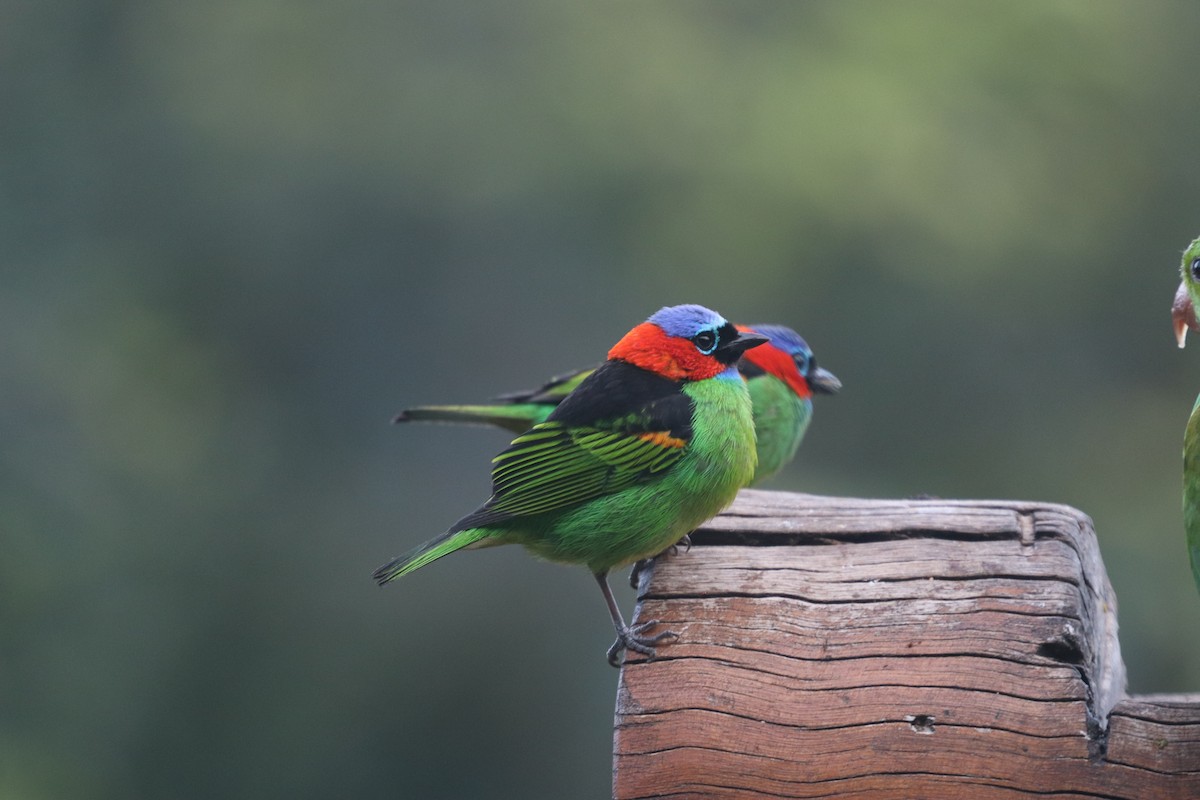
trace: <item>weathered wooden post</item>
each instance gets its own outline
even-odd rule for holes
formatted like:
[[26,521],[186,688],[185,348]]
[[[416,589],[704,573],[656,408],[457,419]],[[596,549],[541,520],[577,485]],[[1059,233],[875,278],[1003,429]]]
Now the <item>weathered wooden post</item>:
[[747,490],[729,510],[695,534],[692,550],[662,559],[641,578],[638,619],[658,618],[680,638],[660,649],[658,660],[631,659],[622,670],[617,701],[614,749],[614,797],[619,798],[968,798],[1200,798],[1200,695],[1128,697],[1117,635],[1116,606],[1089,517],[1069,507],[1039,503],[860,500]]

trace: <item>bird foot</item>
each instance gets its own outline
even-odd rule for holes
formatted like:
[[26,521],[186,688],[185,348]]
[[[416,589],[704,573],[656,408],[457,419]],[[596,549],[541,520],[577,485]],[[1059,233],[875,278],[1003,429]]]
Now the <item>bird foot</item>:
[[653,562],[653,558],[647,558],[636,561],[632,567],[628,578],[629,584],[634,590],[638,590],[640,586],[640,580],[643,572],[652,567]]
[[692,541],[689,534],[686,534],[674,544],[667,548],[671,555],[677,555],[680,547],[682,547],[684,552],[685,553],[689,552],[692,546]]
[[638,560],[633,566],[629,575],[629,585],[635,590],[639,589],[641,574],[647,570],[657,558],[667,553],[673,556],[677,555],[681,546],[685,554],[690,551],[692,544],[690,535],[685,534],[679,541],[671,545],[665,550],[653,557]]
[[656,657],[656,650],[654,645],[668,638],[678,638],[678,634],[672,631],[663,631],[651,637],[640,636],[643,632],[660,623],[656,618],[633,626],[623,626],[618,632],[618,638],[607,652],[607,659],[611,666],[620,668],[624,660],[622,656],[625,651],[631,650],[646,656],[651,660]]

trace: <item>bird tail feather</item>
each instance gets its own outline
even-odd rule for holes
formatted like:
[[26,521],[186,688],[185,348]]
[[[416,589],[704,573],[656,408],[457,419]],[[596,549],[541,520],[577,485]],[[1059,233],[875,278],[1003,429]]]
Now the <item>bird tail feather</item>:
[[397,423],[411,421],[440,422],[495,425],[522,434],[547,414],[546,410],[537,408],[531,408],[525,405],[448,405],[444,406],[424,406],[407,409],[399,413],[393,421]]
[[411,572],[457,550],[474,545],[487,538],[488,534],[485,529],[471,528],[464,530],[447,532],[419,546],[375,570],[372,576],[380,586]]

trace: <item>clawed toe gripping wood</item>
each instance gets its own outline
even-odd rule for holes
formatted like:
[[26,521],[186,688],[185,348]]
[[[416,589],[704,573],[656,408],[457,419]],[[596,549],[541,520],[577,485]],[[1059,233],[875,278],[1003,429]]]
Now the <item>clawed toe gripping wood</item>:
[[637,619],[657,618],[679,638],[659,648],[657,659],[629,658],[620,676],[614,745],[614,798],[1018,798],[1200,798],[1200,695],[1127,697],[1117,634],[1116,605],[1089,517],[1070,507],[1032,502],[875,501],[746,490],[731,509],[694,534],[691,551],[662,558],[642,574]]

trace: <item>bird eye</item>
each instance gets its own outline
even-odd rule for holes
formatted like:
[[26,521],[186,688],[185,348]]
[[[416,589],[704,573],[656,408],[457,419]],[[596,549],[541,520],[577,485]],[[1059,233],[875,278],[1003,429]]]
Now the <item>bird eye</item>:
[[809,356],[802,352],[795,355],[794,358],[799,373],[806,376],[814,362],[810,360]]
[[1190,272],[1193,280],[1200,280],[1200,257],[1193,259],[1190,265]]
[[717,341],[717,336],[715,332],[711,330],[703,330],[691,338],[693,342],[700,352],[706,355],[711,354],[716,349]]

